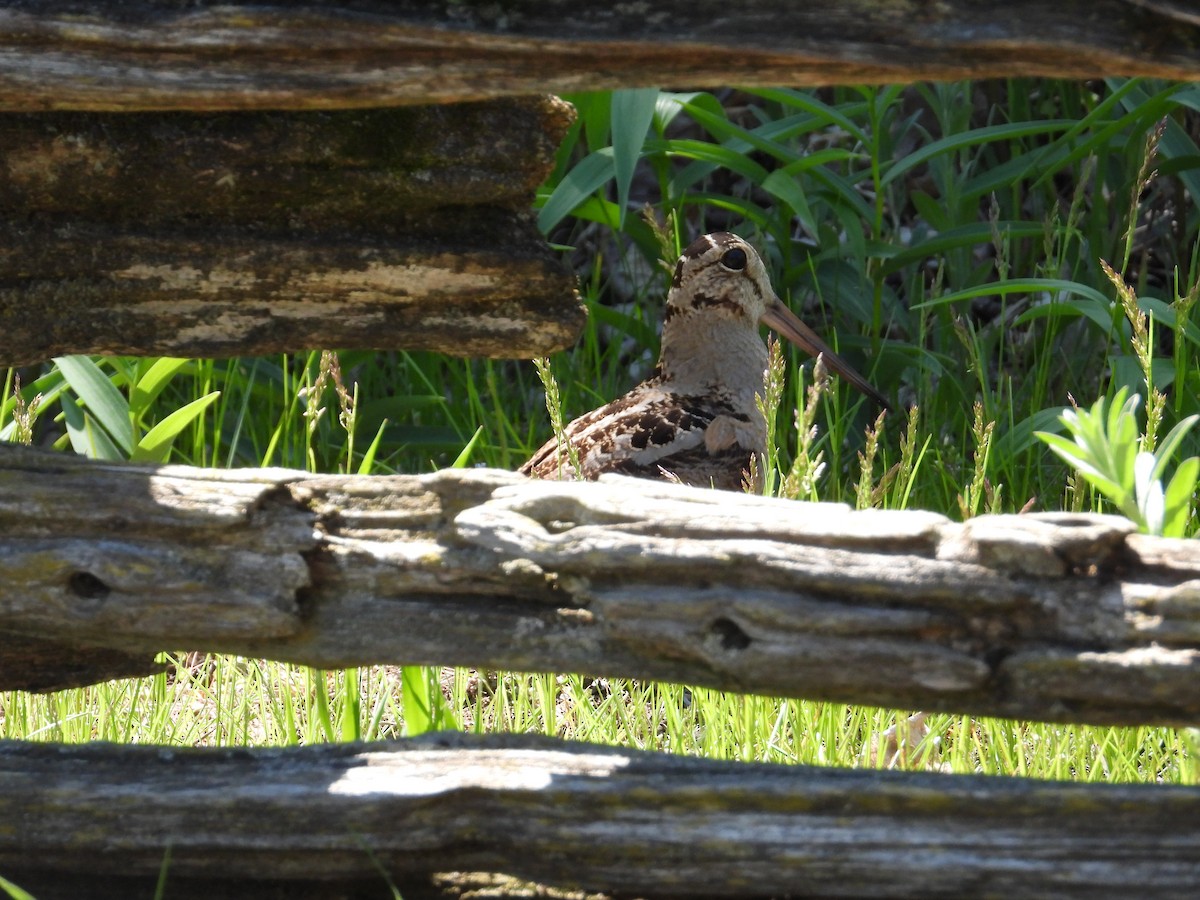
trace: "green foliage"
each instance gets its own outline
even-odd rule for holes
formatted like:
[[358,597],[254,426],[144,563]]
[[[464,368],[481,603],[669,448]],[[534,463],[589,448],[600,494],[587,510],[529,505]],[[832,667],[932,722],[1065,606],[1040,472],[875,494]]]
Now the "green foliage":
[[152,425],[148,425],[154,403],[176,374],[190,364],[188,360],[172,359],[143,360],[109,359],[102,364],[84,356],[58,357],[51,368],[34,382],[31,397],[12,389],[20,383],[10,369],[3,412],[13,415],[13,420],[0,429],[0,437],[31,443],[36,419],[56,400],[61,407],[61,419],[71,446],[77,453],[99,459],[129,459],[140,462],[165,462],[177,437],[197,420],[219,395],[219,391],[208,392],[170,411]]
[[410,737],[431,731],[454,729],[455,723],[452,714],[441,691],[438,668],[426,666],[403,666],[401,670],[401,701],[405,735]]
[[1192,456],[1178,464],[1175,474],[1164,489],[1162,478],[1186,434],[1200,417],[1193,414],[1177,424],[1154,452],[1137,449],[1143,440],[1138,433],[1136,410],[1142,398],[1136,393],[1127,397],[1127,388],[1121,387],[1110,404],[1103,397],[1088,410],[1065,410],[1059,418],[1073,439],[1038,431],[1037,436],[1113,503],[1122,514],[1137,524],[1144,533],[1182,538],[1188,520],[1200,471],[1200,457]]
[[35,900],[34,896],[14,883],[0,876],[0,891],[4,891],[11,900]]
[[[1135,337],[1100,259],[1125,259],[1137,278],[1138,306],[1168,338],[1151,350],[1154,385],[1174,387],[1164,421],[1166,429],[1200,410],[1200,374],[1193,362],[1199,336],[1187,298],[1198,281],[1193,247],[1200,238],[1200,218],[1181,209],[1196,180],[1191,162],[1200,157],[1186,122],[1200,104],[1196,86],[1116,79],[1084,85],[1016,79],[998,82],[807,90],[776,89],[718,93],[660,93],[651,135],[641,148],[643,195],[674,228],[676,248],[704,229],[731,228],[756,239],[772,267],[777,288],[870,379],[889,388],[902,406],[918,406],[927,429],[913,478],[866,489],[853,462],[866,446],[865,405],[835,389],[821,397],[815,438],[781,414],[774,424],[781,473],[806,452],[825,455],[818,496],[836,501],[873,495],[875,504],[897,506],[904,502],[957,514],[1058,506],[1065,500],[1067,472],[1033,435],[1053,424],[1070,396],[1095,396],[1144,383]],[[612,108],[599,94],[578,98],[582,117],[556,173],[541,194],[541,225],[562,244],[584,244],[592,258],[609,252],[608,277],[631,274],[630,255],[641,256],[656,273],[660,250],[626,213],[614,166],[596,167],[597,154],[616,154]],[[564,407],[572,416],[594,404],[574,393],[598,374],[586,363],[557,370]],[[903,422],[894,416],[875,443],[872,466],[885,479],[896,470]],[[637,330],[605,322],[652,354],[658,349]],[[644,297],[659,297],[666,286],[657,273],[645,281]],[[597,222],[612,230],[613,244],[595,240]],[[805,362],[787,347],[788,372]],[[788,392],[803,411],[804,388]]]

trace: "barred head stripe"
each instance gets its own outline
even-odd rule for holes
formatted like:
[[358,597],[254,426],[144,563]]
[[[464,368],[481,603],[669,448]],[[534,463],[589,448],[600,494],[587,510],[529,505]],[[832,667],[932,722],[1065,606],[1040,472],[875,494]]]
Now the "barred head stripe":
[[706,254],[713,249],[719,246],[718,239],[722,237],[733,237],[724,233],[709,235],[704,235],[697,239],[690,245],[686,248],[681,257],[681,260],[686,259],[692,260],[698,259]]

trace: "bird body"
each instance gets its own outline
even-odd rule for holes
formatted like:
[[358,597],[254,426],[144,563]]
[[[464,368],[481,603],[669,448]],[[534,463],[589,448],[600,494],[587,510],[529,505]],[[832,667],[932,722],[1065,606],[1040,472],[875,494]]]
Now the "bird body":
[[[823,356],[825,364],[886,407],[886,400],[785,307],[772,290],[764,264],[751,246],[732,233],[714,233],[695,240],[678,259],[668,296],[659,362],[653,376],[621,397],[569,423],[560,440],[574,451],[583,478],[593,479],[608,471],[646,478],[674,478],[686,484],[740,490],[753,456],[766,452],[766,425],[755,398],[762,393],[768,352],[759,334],[759,322],[774,328],[810,354]],[[574,477],[567,447],[556,437],[544,444],[519,471],[540,478]]]

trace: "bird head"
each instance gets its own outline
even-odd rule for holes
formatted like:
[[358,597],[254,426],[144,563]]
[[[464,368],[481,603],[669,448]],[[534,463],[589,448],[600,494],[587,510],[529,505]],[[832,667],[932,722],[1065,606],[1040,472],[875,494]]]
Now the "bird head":
[[702,236],[689,245],[677,261],[668,297],[664,329],[676,322],[676,327],[688,318],[700,316],[725,318],[751,327],[760,323],[768,326],[808,354],[822,357],[827,368],[845,379],[885,408],[890,408],[887,399],[843,360],[781,301],[773,290],[765,265],[752,246],[736,235],[724,231]]

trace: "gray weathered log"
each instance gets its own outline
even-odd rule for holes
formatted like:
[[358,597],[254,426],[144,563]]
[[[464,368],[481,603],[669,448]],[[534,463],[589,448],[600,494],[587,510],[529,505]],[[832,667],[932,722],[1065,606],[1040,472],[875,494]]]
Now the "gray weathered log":
[[149,656],[162,649],[224,651],[330,667],[406,662],[653,678],[743,691],[923,709],[1095,723],[1195,723],[1200,715],[1200,543],[1138,536],[1124,519],[1081,515],[984,516],[959,525],[925,512],[865,512],[624,479],[586,484],[529,481],[511,473],[483,470],[389,477],[312,476],[285,470],[214,471],[179,467],[143,469],[0,445],[0,632]]
[[791,0],[662,0],[654,3],[605,0],[584,4],[554,0],[511,0],[503,3],[436,0],[264,3],[235,0],[162,4],[143,0],[5,0],[0,6],[0,109],[189,109],[346,107],[455,101],[510,94],[657,85],[759,85],[888,82],[992,76],[1047,75],[1076,78],[1124,74],[1176,78],[1200,77],[1200,22],[1192,6],[1168,0],[1018,0],[1002,4],[947,0],[935,4],[873,0],[797,4]]
[[368,897],[391,897],[380,868],[396,881],[443,871],[497,871],[552,884],[649,897],[872,896],[1166,897],[1191,895],[1200,874],[1200,789],[1154,785],[1086,785],[1015,779],[733,763],[560,742],[530,736],[431,735],[423,739],[366,747],[349,745],[266,750],[205,750],[96,745],[77,747],[0,743],[0,823],[20,823],[20,828],[0,828],[0,873],[42,896],[79,873],[95,879],[88,897],[103,898],[108,877],[117,878],[117,896],[149,896],[167,854],[167,897],[210,897],[214,877],[277,887],[287,880],[325,882],[332,897],[349,881]]
[[570,272],[543,241],[529,213],[536,187],[547,175],[573,112],[561,100],[538,97],[439,107],[297,113],[0,115],[0,365],[24,364],[75,352],[201,357],[262,354],[316,348],[431,349],[458,355],[528,357],[561,350],[575,341],[586,319]]

